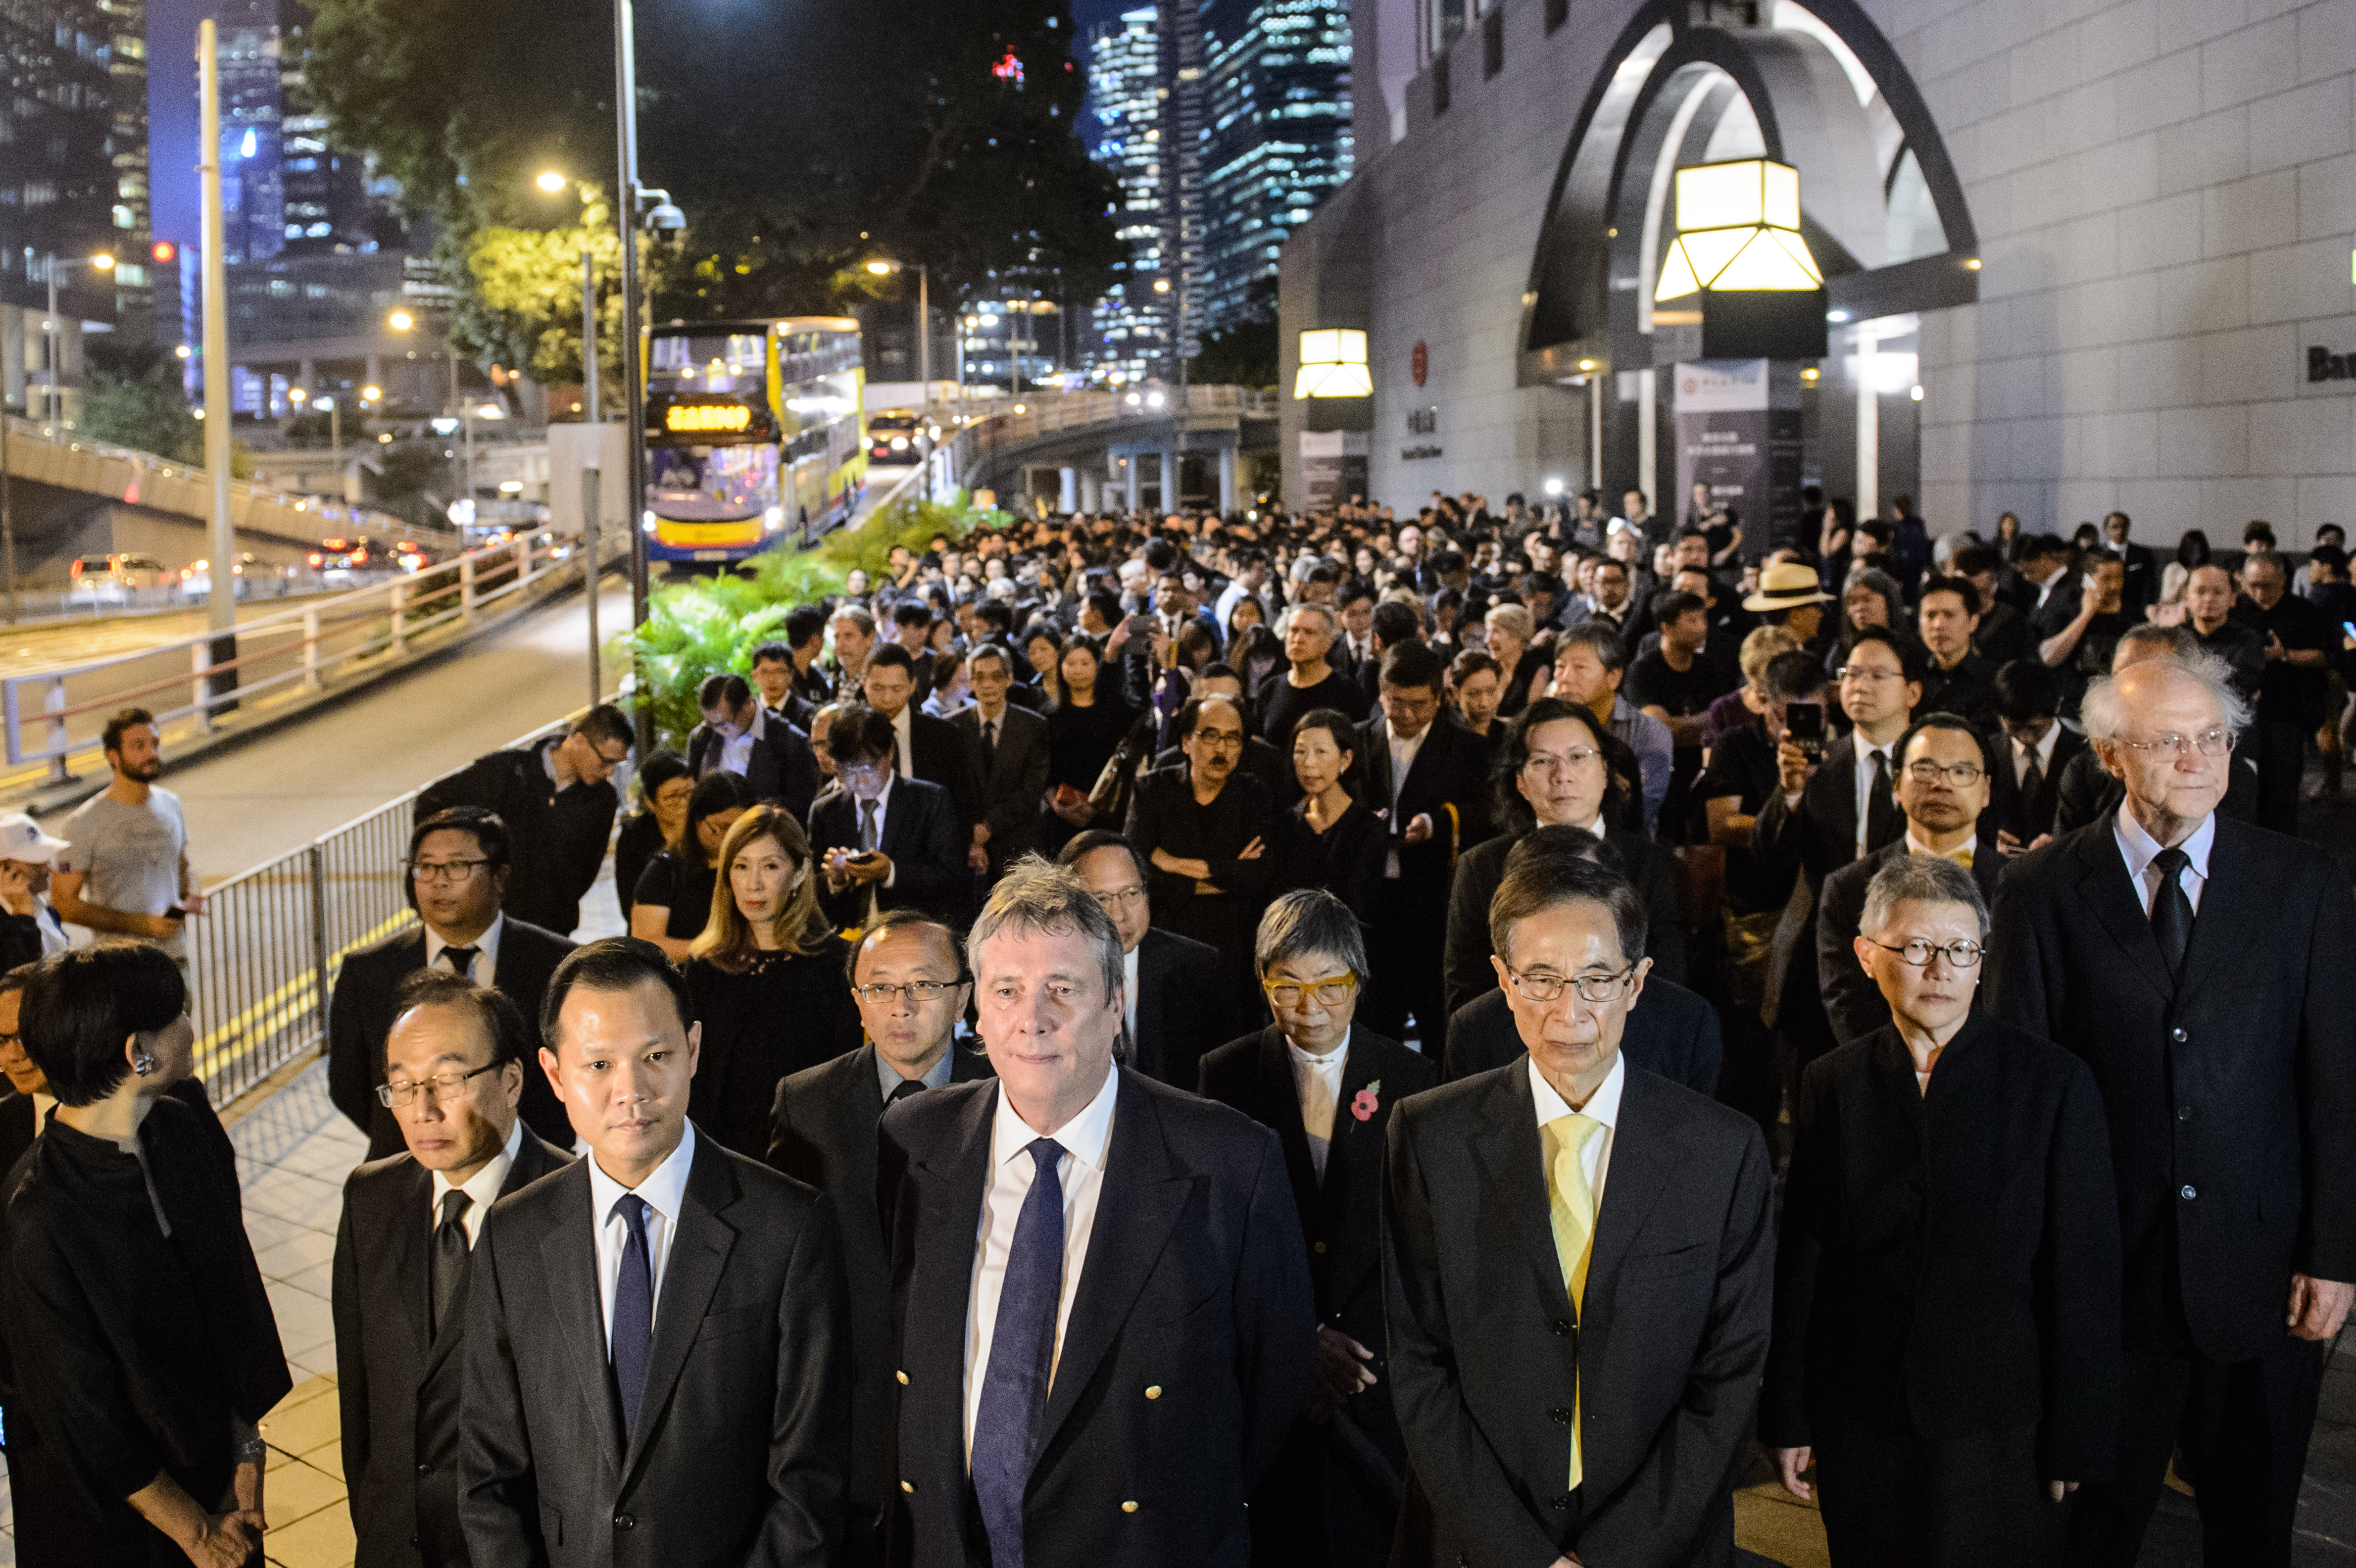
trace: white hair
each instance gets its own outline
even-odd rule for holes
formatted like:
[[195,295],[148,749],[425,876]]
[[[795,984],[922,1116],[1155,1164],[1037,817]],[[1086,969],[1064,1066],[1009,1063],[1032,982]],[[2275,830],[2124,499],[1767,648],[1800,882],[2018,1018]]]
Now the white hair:
[[[2176,652],[2163,660],[2146,660],[2126,668],[2130,671],[2162,662],[2201,685],[2216,706],[2228,734],[2238,735],[2248,727],[2253,716],[2248,703],[2233,687],[2230,667],[2219,657],[2201,649]],[[2083,731],[2091,740],[2119,741],[2129,729],[2127,704],[2118,686],[2126,671],[2098,677],[2090,683],[2081,702],[2080,717]]]

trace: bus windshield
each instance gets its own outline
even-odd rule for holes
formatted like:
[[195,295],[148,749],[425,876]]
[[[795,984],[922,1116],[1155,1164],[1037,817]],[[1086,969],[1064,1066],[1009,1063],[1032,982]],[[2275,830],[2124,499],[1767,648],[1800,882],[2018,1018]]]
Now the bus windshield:
[[654,336],[649,344],[648,392],[729,392],[760,395],[767,387],[766,339],[762,334],[726,334]]
[[648,507],[658,517],[687,521],[734,521],[756,518],[778,505],[779,454],[776,445],[758,444],[705,447],[657,448],[648,454]]

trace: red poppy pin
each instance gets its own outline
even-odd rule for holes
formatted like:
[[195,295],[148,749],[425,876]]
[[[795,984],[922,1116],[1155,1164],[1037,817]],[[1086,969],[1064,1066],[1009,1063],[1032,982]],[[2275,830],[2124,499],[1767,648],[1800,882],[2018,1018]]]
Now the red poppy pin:
[[1379,1092],[1381,1088],[1381,1081],[1377,1079],[1357,1092],[1350,1105],[1350,1112],[1360,1123],[1369,1121],[1380,1109]]

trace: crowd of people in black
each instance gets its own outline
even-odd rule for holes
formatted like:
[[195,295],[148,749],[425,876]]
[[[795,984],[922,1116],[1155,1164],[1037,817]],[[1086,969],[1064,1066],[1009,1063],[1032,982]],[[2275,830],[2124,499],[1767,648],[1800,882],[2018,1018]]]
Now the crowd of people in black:
[[[1357,504],[1311,516],[1050,518],[899,553],[698,687],[701,724],[631,769],[631,723],[607,706],[425,790],[405,861],[416,926],[345,961],[330,1008],[329,1090],[372,1155],[349,1178],[333,1272],[344,1456],[361,1564],[1482,1564],[1730,1563],[1735,1487],[1758,1460],[1821,1509],[1837,1564],[2133,1563],[2170,1466],[2195,1495],[2211,1564],[2286,1563],[2325,1354],[2356,1295],[2356,904],[2342,869],[2296,834],[2309,746],[2336,793],[2356,620],[2342,542],[2320,540],[2294,571],[2259,522],[2231,566],[2191,533],[2164,566],[2117,512],[2073,538],[1864,521],[1811,493],[1799,538],[1753,541],[1702,492],[1676,525],[1628,491],[1622,512],[1438,496],[1411,521]],[[54,1106],[8,1176],[0,1393],[25,1562],[245,1563],[260,1550],[265,1456],[253,1425],[288,1386],[220,1126],[195,1084],[180,974],[166,953],[126,943],[51,955],[0,976],[0,1068]],[[571,941],[609,851],[628,938]]]

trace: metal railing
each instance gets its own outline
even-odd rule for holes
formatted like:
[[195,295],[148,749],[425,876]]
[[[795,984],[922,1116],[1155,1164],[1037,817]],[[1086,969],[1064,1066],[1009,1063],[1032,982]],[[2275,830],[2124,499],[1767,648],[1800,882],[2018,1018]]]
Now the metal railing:
[[[223,710],[260,698],[316,693],[362,661],[407,654],[413,646],[511,614],[583,576],[577,541],[543,532],[476,551],[385,584],[306,603],[299,608],[239,623],[236,659],[214,664],[212,633],[198,633],[102,660],[0,677],[0,735],[8,766],[45,765],[51,781],[70,779],[70,758],[80,752],[94,762],[103,714],[131,703],[149,708],[167,738],[209,731]],[[612,540],[600,550],[606,563],[627,550],[627,540]]]
[[[961,427],[961,433],[987,430],[991,440],[1000,445],[1026,441],[1049,434],[1176,418],[1274,418],[1279,412],[1276,400],[1255,389],[1216,384],[1186,388],[1182,401],[1178,389],[1140,389],[1125,392],[1101,392],[1032,394],[993,401]],[[1002,410],[993,405],[1001,402],[1009,405]]]

